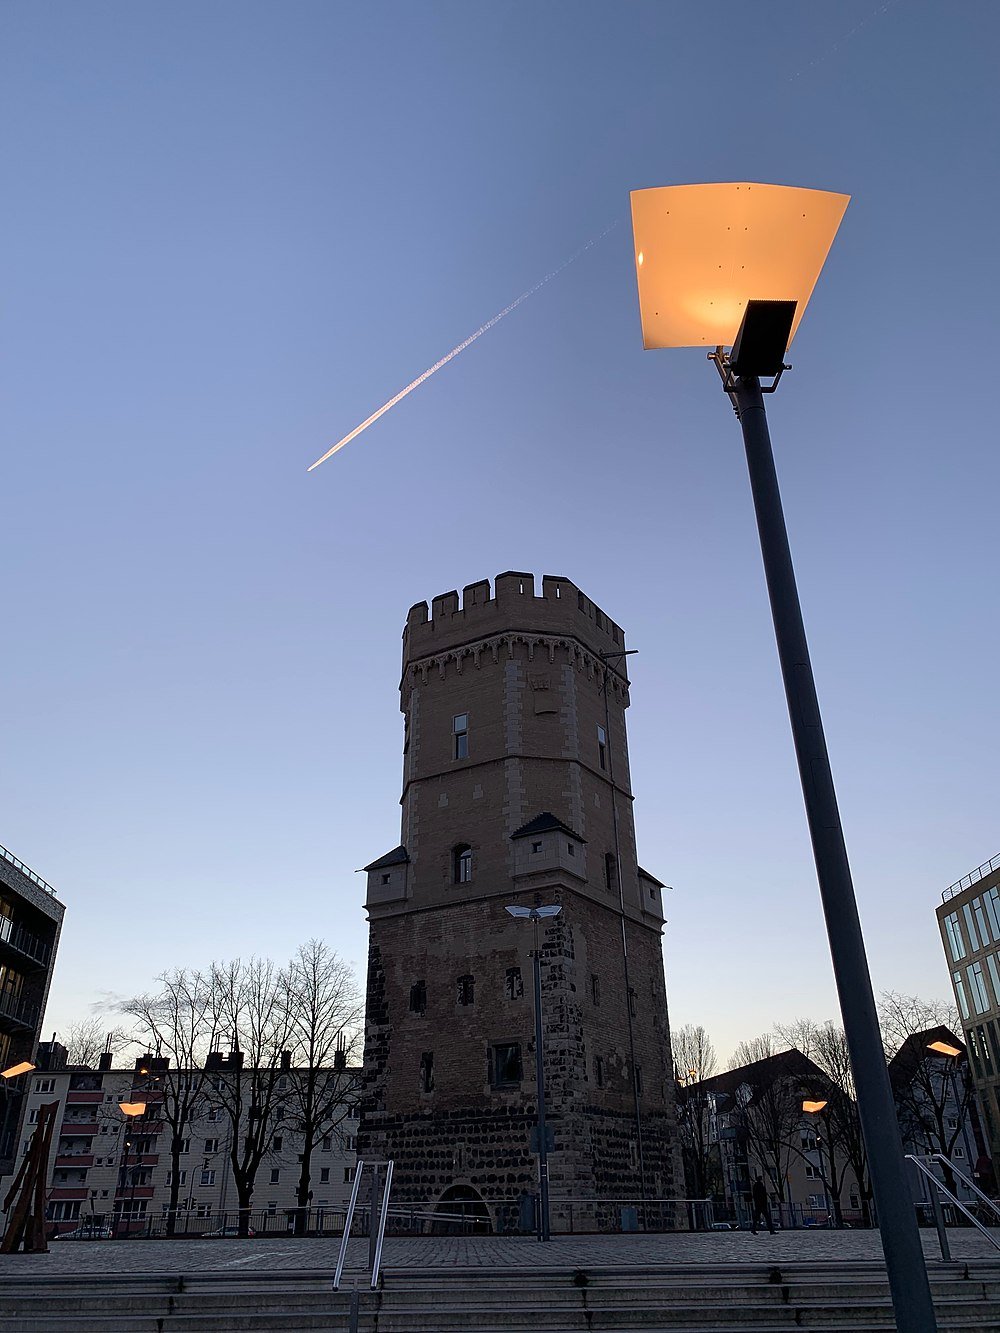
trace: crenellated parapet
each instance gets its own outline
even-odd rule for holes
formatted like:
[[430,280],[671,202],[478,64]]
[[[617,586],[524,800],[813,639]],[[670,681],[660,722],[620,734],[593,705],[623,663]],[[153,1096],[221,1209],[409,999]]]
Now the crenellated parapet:
[[541,581],[541,595],[537,595],[534,574],[509,571],[494,578],[492,592],[488,579],[465,586],[460,599],[457,589],[434,597],[429,610],[427,602],[416,603],[409,611],[403,637],[403,670],[427,657],[435,658],[450,651],[480,641],[495,639],[514,631],[524,635],[555,636],[575,643],[624,679],[626,659],[606,656],[625,652],[625,632],[568,579],[545,574]]
[[408,684],[419,683],[426,686],[429,676],[444,680],[450,671],[460,676],[467,670],[479,670],[484,663],[498,664],[501,660],[513,660],[522,649],[528,663],[543,662],[553,666],[557,661],[568,662],[596,683],[598,690],[604,690],[606,677],[609,691],[626,708],[629,704],[629,683],[622,673],[609,668],[609,664],[574,637],[515,631],[463,642],[452,648],[405,662],[401,690],[405,709]]

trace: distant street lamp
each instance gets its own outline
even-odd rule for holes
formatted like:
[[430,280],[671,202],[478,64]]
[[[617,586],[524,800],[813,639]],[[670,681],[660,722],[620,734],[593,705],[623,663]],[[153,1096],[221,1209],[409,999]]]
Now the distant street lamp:
[[832,1142],[828,1141],[830,1161],[830,1177],[828,1181],[825,1169],[822,1142],[822,1131],[824,1127],[828,1132],[828,1122],[823,1122],[822,1113],[828,1104],[827,1099],[803,1099],[802,1104],[802,1111],[807,1114],[816,1115],[819,1125],[815,1135],[819,1164],[820,1177],[824,1185],[824,1190],[829,1189],[830,1207],[833,1215],[834,1225],[839,1229],[842,1225],[840,1203],[835,1182],[833,1178],[835,1169]]
[[969,1099],[967,1094],[960,1093],[958,1082],[958,1063],[964,1053],[963,1049],[943,1040],[937,1040],[927,1044],[927,1049],[945,1059],[945,1071],[949,1079],[957,1117],[960,1121],[963,1136],[968,1167],[974,1178],[980,1174],[976,1169],[977,1160],[973,1155],[969,1137],[968,1121]]
[[541,919],[557,916],[562,910],[560,905],[537,906],[529,908],[510,904],[505,910],[514,918],[529,920],[533,923],[534,934],[533,965],[535,1037],[535,1060],[537,1115],[539,1201],[538,1240],[545,1242],[550,1241],[549,1190],[547,1151],[547,1134],[543,1055],[543,1030],[541,1004],[541,984],[539,924]]
[[[135,1134],[135,1126],[137,1119],[145,1115],[147,1105],[145,1101],[131,1103],[123,1102],[119,1104],[119,1109],[125,1118],[125,1136],[123,1142],[123,1154],[122,1175],[123,1197],[127,1179],[129,1150],[131,1145],[131,1135]],[[133,1174],[129,1199],[129,1212],[123,1235],[129,1237],[135,1200],[136,1174],[136,1167],[133,1165]]]
[[[908,1333],[935,1333],[936,1323],[881,1040],[862,933],[801,614],[762,396],[774,390],[785,368],[784,356],[803,314],[847,206],[849,196],[815,190],[743,182],[636,190],[631,195],[637,279],[644,347],[707,346],[742,428],[773,621],[847,1042],[851,1058],[896,1321]],[[761,375],[773,381],[762,388]]]

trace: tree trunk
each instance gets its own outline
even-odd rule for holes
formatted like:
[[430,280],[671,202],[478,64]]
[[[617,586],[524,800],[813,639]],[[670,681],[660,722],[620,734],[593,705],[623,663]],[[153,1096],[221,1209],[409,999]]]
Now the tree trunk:
[[314,1146],[314,1141],[311,1131],[307,1130],[303,1138],[303,1147],[300,1174],[297,1189],[297,1208],[295,1217],[294,1234],[298,1236],[305,1235],[308,1227],[308,1217],[310,1201],[311,1157]]

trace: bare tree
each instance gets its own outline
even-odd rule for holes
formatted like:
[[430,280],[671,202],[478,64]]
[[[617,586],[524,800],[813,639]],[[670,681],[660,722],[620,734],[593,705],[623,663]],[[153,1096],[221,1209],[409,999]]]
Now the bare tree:
[[289,1074],[290,1092],[286,1104],[287,1124],[302,1138],[301,1164],[297,1190],[296,1233],[301,1234],[305,1229],[311,1195],[311,1161],[317,1143],[338,1133],[356,1091],[356,1072],[349,1067],[359,1059],[363,1035],[363,1008],[351,967],[323,942],[314,938],[299,948],[287,969],[290,1050],[294,1067]]
[[67,1049],[67,1064],[96,1068],[100,1055],[106,1051],[118,1054],[131,1044],[131,1038],[121,1027],[115,1026],[109,1028],[107,1020],[95,1015],[72,1023],[63,1035],[62,1043]]
[[776,1052],[776,1047],[773,1039],[770,1034],[763,1034],[757,1037],[739,1043],[735,1049],[726,1068],[731,1071],[771,1058]]
[[153,1058],[145,1067],[147,1072],[136,1071],[148,1091],[162,1095],[156,1099],[158,1111],[171,1130],[171,1167],[166,1234],[173,1235],[176,1228],[181,1176],[180,1161],[182,1144],[194,1118],[205,1081],[204,1061],[214,1039],[216,1016],[213,1008],[211,981],[200,972],[178,968],[161,974],[157,979],[160,990],[125,1001],[121,1009],[135,1021],[135,1036]]
[[693,1198],[704,1198],[708,1195],[714,1145],[710,1141],[707,1100],[698,1086],[717,1071],[717,1059],[713,1044],[703,1026],[688,1024],[671,1032],[671,1044],[678,1090],[679,1134],[688,1188]]
[[823,1182],[829,1186],[837,1225],[842,1225],[841,1199],[848,1166],[858,1184],[863,1221],[866,1226],[872,1225],[872,1192],[865,1146],[857,1107],[853,1071],[844,1030],[829,1020],[821,1024],[809,1019],[797,1019],[790,1024],[775,1024],[775,1033],[780,1039],[797,1048],[817,1065],[825,1077],[825,1083],[812,1091],[827,1102],[819,1115],[829,1160],[825,1163],[820,1152],[821,1167],[827,1168],[830,1179]]
[[[972,1084],[965,1071],[958,1069],[958,1059],[946,1057],[931,1050],[927,1043],[935,1029],[943,1028],[953,1035],[961,1031],[957,1011],[951,1004],[888,992],[883,992],[879,1012],[885,1046],[890,1055],[890,1074],[897,1114],[904,1140],[920,1151],[940,1154],[948,1160],[958,1141],[973,1098]],[[954,1175],[949,1165],[943,1164],[945,1183],[953,1192],[956,1188]]]
[[228,1150],[238,1201],[240,1235],[247,1235],[257,1172],[265,1155],[270,1151],[274,1133],[285,1121],[288,1112],[280,1090],[282,1053],[288,1050],[292,1030],[288,974],[270,960],[254,958],[213,965],[211,979],[213,1017],[217,1033],[231,1042],[229,1061],[209,1069],[206,1100],[221,1111],[229,1125]]

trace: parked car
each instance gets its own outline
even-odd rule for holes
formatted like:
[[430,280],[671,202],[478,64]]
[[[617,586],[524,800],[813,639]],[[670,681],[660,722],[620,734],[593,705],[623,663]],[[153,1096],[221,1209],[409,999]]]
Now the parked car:
[[[227,1225],[217,1230],[203,1234],[203,1238],[239,1238],[240,1234],[238,1226],[234,1225]],[[249,1229],[247,1235],[252,1238],[256,1235],[253,1229]]]
[[105,1240],[113,1237],[113,1228],[108,1222],[91,1226],[85,1224],[71,1231],[55,1232],[50,1238],[54,1240]]

